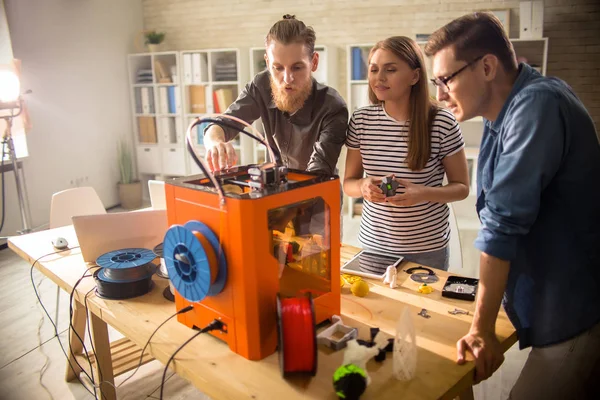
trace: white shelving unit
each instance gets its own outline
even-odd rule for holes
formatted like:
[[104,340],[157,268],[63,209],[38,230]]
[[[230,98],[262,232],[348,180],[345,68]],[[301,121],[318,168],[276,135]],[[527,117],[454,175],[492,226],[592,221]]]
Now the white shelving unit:
[[545,77],[547,69],[548,47],[548,38],[528,39],[519,39],[510,39],[513,45],[518,61],[521,56],[525,58],[527,63],[538,70]]
[[[129,54],[128,60],[134,140],[138,174],[142,181],[200,173],[200,169],[196,166],[188,152],[185,142],[187,127],[197,117],[222,112],[236,99],[244,84],[240,76],[241,67],[247,59],[240,55],[239,49],[209,49],[207,50]],[[237,148],[238,156],[242,162],[249,163],[252,157],[252,148],[250,142],[243,138]],[[201,136],[197,135],[198,129],[193,130],[193,140],[200,154],[205,154]],[[222,103],[223,110],[216,108],[214,102],[215,97]]]
[[[264,58],[265,52],[265,46],[261,47],[253,47],[249,49],[249,81],[253,80],[255,75],[266,69],[266,62]],[[268,156],[265,148],[261,144],[254,142],[252,145],[252,163],[259,164],[265,162]],[[264,136],[264,127],[261,119],[259,119],[251,125]]]
[[[185,129],[197,118],[215,114],[223,113],[238,96],[242,90],[245,83],[240,75],[243,63],[239,49],[231,48],[221,49],[187,50],[181,52],[182,100],[182,116]],[[252,156],[252,144],[248,137],[238,137],[237,142],[234,146],[241,163],[248,163]],[[205,125],[201,124],[195,127],[192,132],[192,140],[201,156],[205,154],[205,149],[203,143],[203,132]],[[186,150],[186,156],[189,167],[189,174],[202,173]]]
[[180,85],[177,73],[179,66],[179,52],[159,52],[151,53],[130,54],[128,58],[134,143],[137,162],[137,171],[143,181],[157,176],[174,176],[185,175],[187,171],[184,155],[184,134],[181,117]]
[[347,53],[348,57],[347,62],[347,97],[348,107],[350,115],[359,108],[369,104],[368,91],[368,83],[367,76],[368,72],[366,63],[368,58],[368,54],[374,43],[368,44],[355,44],[347,46]]
[[[368,54],[375,43],[363,43],[361,44],[353,44],[347,46],[347,103],[350,117],[359,108],[369,105],[370,103],[368,95],[368,82],[367,78],[368,72],[367,66]],[[354,210],[355,205],[359,199],[348,196],[344,194],[344,202],[347,206],[347,212],[350,219],[355,215]]]
[[[313,76],[318,82],[332,87],[337,89],[337,57],[338,55],[336,47],[332,46],[316,45],[315,50],[319,55],[319,64],[317,70],[313,72]],[[265,46],[261,47],[253,47],[249,49],[249,54],[250,60],[249,67],[249,80],[253,79],[256,74],[266,69],[266,62],[264,58],[265,54]],[[265,161],[267,156],[266,149],[260,144],[254,141],[253,146],[253,163],[259,163]],[[254,128],[264,135],[264,128],[260,119],[253,123]]]
[[[348,78],[347,87],[347,97],[350,114],[358,108],[369,105],[368,92],[367,69],[366,63],[369,51],[374,44],[354,44],[347,47],[347,74]],[[465,142],[467,159],[469,165],[471,189],[469,198],[462,201],[470,204],[464,209],[475,210],[474,206],[476,194],[476,177],[477,161],[483,126],[483,118],[477,117],[460,123]],[[540,38],[538,39],[510,39],[515,50],[518,60],[522,58],[541,73],[546,74],[548,51],[548,38]],[[348,205],[348,213],[349,217],[354,217],[354,205],[356,199],[346,197]],[[428,77],[432,77],[432,60],[426,56],[425,60]],[[437,94],[434,86],[429,82],[430,93],[433,97]],[[457,217],[461,218],[460,208],[455,205],[460,203],[454,203],[457,211]],[[426,41],[417,41],[421,48],[425,47]],[[353,54],[361,55],[362,60],[353,59]]]

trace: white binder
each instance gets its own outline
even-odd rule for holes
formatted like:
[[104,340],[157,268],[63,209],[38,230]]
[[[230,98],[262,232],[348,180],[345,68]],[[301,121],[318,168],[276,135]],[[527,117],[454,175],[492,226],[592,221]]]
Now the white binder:
[[191,84],[192,82],[192,55],[188,53],[183,55],[183,76],[184,84]]
[[200,53],[193,53],[192,56],[192,83],[195,84],[200,84],[202,81],[201,55]]

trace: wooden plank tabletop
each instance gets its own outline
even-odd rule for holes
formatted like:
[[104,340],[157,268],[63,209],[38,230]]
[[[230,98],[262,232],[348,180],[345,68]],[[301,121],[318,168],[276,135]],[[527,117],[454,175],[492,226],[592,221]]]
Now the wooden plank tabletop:
[[[348,287],[342,288],[342,317],[345,324],[358,327],[360,338],[368,338],[368,327],[378,327],[387,334],[394,336],[396,323],[404,307],[409,307],[417,335],[418,355],[416,378],[406,383],[393,378],[391,352],[382,364],[371,360],[367,366],[372,382],[363,396],[364,399],[423,399],[454,398],[472,385],[473,363],[457,366],[455,342],[467,332],[471,324],[474,302],[441,298],[441,290],[448,274],[442,271],[437,272],[441,280],[431,285],[436,291],[428,295],[417,293],[418,284],[412,281],[404,270],[415,265],[402,263],[398,273],[398,288],[392,289],[378,281],[368,279],[371,291],[365,298],[353,297]],[[225,343],[209,335],[200,335],[180,351],[172,364],[176,372],[214,399],[336,399],[332,384],[332,374],[342,363],[343,351],[335,352],[320,345],[318,353],[318,371],[315,377],[283,380],[280,373],[277,353],[259,361],[250,361],[230,351]],[[155,287],[147,295],[127,300],[103,300],[94,295],[88,297],[88,309],[140,346],[144,345],[156,327],[176,311],[175,306],[163,298],[162,291],[168,284],[167,280],[154,276]],[[58,254],[45,256],[35,265],[38,269],[69,293],[88,266],[83,261],[78,248]],[[58,236],[66,237],[71,247],[78,245],[73,227],[69,226],[10,238],[9,245],[12,250],[31,263],[39,257],[55,252],[50,240]],[[196,333],[173,318],[154,335],[148,351],[164,364],[183,342]],[[495,328],[505,351],[516,342],[516,331],[502,310]],[[85,294],[95,286],[92,278],[85,278],[77,288],[76,297],[82,304]],[[342,263],[352,257],[359,249],[342,245]],[[470,315],[451,315],[447,312],[456,308],[470,311]],[[426,308],[432,318],[426,319],[417,315],[422,308]]]

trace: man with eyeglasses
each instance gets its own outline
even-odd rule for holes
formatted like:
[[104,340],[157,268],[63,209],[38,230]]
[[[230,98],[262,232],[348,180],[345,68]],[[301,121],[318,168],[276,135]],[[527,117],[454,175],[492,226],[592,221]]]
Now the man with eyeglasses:
[[510,399],[532,399],[599,398],[600,356],[600,146],[593,121],[584,106],[566,83],[556,78],[545,78],[526,64],[517,64],[514,50],[499,20],[489,13],[474,13],[454,20],[431,35],[424,52],[433,59],[433,73],[439,101],[444,101],[460,122],[481,115],[485,123],[478,162],[477,181],[477,208],[482,227],[474,245],[481,251],[479,290],[474,318],[469,332],[457,342],[458,364],[464,364],[466,351],[475,357],[475,384],[487,378],[504,362],[503,351],[495,334],[496,319],[501,301],[517,332],[520,348],[533,347],[526,363],[510,395]]

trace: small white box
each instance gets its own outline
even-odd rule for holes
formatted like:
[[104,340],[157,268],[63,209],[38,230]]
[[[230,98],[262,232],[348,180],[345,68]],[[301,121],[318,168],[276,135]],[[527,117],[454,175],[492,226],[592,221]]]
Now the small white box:
[[544,9],[543,0],[536,0],[534,1],[524,1],[520,2],[520,33],[519,37],[523,39],[535,39],[543,37],[543,19]]

